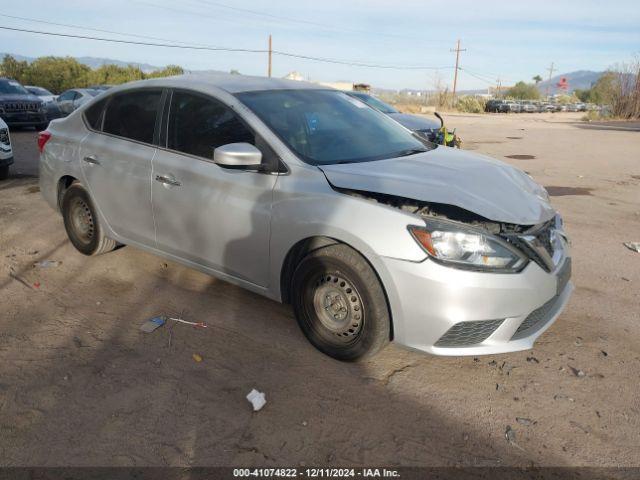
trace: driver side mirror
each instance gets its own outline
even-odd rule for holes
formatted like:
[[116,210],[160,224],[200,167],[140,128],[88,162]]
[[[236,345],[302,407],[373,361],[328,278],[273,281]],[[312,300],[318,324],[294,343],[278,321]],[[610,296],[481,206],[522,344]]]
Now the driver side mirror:
[[231,143],[215,148],[213,154],[213,158],[214,162],[224,168],[258,170],[262,163],[262,153],[254,146],[248,143]]

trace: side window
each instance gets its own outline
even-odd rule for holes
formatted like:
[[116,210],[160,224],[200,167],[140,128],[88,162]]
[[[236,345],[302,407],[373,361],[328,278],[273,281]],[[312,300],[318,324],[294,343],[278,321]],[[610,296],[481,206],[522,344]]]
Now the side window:
[[101,127],[105,104],[108,99],[104,99],[88,108],[84,113],[86,121],[92,129],[100,131]]
[[73,91],[68,91],[66,92],[65,92],[58,97],[58,101],[62,101],[73,100],[75,96],[75,92]]
[[145,90],[125,93],[112,97],[107,107],[104,115],[103,132],[146,143],[153,143],[153,138],[157,114],[161,96],[161,90]]
[[255,136],[242,122],[236,114],[229,108],[216,100],[192,93],[176,91],[173,96],[170,108],[168,130],[167,147],[174,150],[202,157],[209,160],[213,158],[214,149],[225,144],[245,142],[255,144]]

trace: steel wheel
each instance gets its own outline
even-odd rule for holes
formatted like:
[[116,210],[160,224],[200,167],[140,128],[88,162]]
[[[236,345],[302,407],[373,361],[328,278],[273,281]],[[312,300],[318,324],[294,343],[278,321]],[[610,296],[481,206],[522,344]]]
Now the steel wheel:
[[347,342],[351,341],[358,336],[362,328],[364,313],[361,297],[351,282],[339,273],[334,273],[320,276],[316,282],[313,294],[313,306],[316,314],[322,326],[326,328],[330,334],[334,335]]
[[94,236],[95,230],[94,218],[91,210],[87,203],[82,198],[75,197],[70,207],[70,217],[72,226],[78,239],[85,244],[90,244]]

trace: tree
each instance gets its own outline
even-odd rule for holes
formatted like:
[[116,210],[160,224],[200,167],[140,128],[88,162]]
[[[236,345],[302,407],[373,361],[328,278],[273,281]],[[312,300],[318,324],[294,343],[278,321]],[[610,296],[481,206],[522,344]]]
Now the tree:
[[506,94],[509,98],[510,97],[517,99],[536,99],[540,98],[540,93],[534,85],[530,84],[520,81],[515,84],[515,86],[509,89]]
[[184,70],[182,67],[175,65],[169,65],[164,68],[159,70],[154,71],[147,75],[148,78],[154,78],[172,76],[180,75],[184,74]]
[[543,79],[540,75],[536,75],[531,79],[533,79],[536,85],[541,82],[543,81]]
[[90,68],[71,57],[57,57],[50,56],[38,58],[30,64],[23,77],[22,83],[41,86],[54,93],[58,94],[68,89],[86,87],[89,81]]
[[589,101],[593,103],[602,105],[606,104],[610,105],[614,98],[616,92],[617,80],[617,75],[613,72],[609,71],[600,76],[600,77],[592,87],[589,94]]
[[3,59],[2,63],[0,63],[0,75],[17,81],[22,83],[24,79],[24,75],[27,70],[29,66],[28,62],[24,61],[20,61],[16,60],[13,56],[9,55],[5,55]]

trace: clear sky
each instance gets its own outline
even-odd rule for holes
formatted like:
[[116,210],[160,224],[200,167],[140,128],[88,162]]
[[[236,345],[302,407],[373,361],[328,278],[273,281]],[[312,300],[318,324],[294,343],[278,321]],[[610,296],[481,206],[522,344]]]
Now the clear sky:
[[[362,82],[388,88],[433,88],[439,80],[443,86],[452,84],[455,54],[450,51],[459,37],[462,41],[461,66],[459,89],[483,88],[500,77],[504,86],[539,74],[546,78],[549,65],[554,62],[559,73],[581,70],[602,70],[640,54],[640,0],[501,1],[355,0],[116,0],[105,1],[73,0],[4,0],[0,13],[0,26],[136,40],[143,39],[14,19],[1,15],[10,15],[117,32],[162,38],[174,42],[254,49],[266,49],[268,34],[273,34],[273,49],[305,55],[387,65],[405,65],[439,67],[435,70],[400,70],[367,68],[332,64],[278,56],[274,56],[273,75],[281,77],[294,70],[313,80]],[[266,75],[267,54],[177,50],[157,47],[124,45],[84,40],[50,37],[0,30],[0,50],[28,56],[61,55],[103,57],[155,65],[178,64],[188,69],[237,70],[245,74]]]

